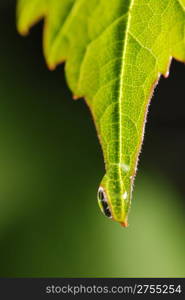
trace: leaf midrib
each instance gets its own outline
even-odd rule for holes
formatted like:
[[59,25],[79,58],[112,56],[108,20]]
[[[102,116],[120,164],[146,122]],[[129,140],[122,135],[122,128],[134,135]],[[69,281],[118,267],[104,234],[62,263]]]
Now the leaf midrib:
[[[122,132],[122,128],[121,124],[123,124],[122,121],[122,99],[123,85],[123,81],[125,70],[125,63],[127,52],[127,48],[129,35],[129,31],[131,20],[131,10],[135,0],[130,0],[130,3],[128,11],[128,17],[126,25],[125,36],[123,44],[123,52],[122,59],[121,74],[120,79],[119,94],[118,103],[118,107],[119,113],[118,111],[119,117],[118,116],[119,122],[119,161],[119,165],[123,164],[122,163],[121,158],[122,149],[123,145],[123,141],[122,136],[123,136]],[[119,166],[118,170],[120,179],[120,183],[121,181],[122,176],[121,172],[121,168]]]

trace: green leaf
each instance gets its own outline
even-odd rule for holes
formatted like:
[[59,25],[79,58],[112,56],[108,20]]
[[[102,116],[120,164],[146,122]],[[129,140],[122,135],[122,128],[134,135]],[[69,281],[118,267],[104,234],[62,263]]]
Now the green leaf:
[[66,75],[68,83],[76,98],[84,97],[92,113],[104,154],[106,173],[101,183],[98,195],[98,202],[102,211],[108,216],[126,226],[129,208],[130,208],[133,183],[136,171],[138,158],[142,143],[148,105],[154,88],[161,74],[167,77],[172,56],[178,60],[185,61],[185,0],[70,0],[18,0],[17,21],[19,32],[25,34],[34,23],[41,18],[45,16],[44,35],[44,50],[47,63],[52,70],[60,63],[66,59]]

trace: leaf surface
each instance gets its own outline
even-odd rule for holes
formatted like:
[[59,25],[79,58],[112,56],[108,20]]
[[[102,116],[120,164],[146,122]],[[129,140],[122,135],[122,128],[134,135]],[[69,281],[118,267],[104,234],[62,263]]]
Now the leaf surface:
[[130,208],[133,183],[136,171],[138,158],[142,143],[148,105],[154,88],[161,74],[168,76],[170,62],[172,57],[178,60],[185,61],[185,0],[70,0],[18,0],[17,19],[19,33],[26,34],[34,23],[41,18],[45,17],[44,34],[44,52],[48,66],[52,69],[65,60],[66,77],[69,85],[76,98],[84,97],[92,113],[103,151],[106,169],[106,173],[101,183],[98,195],[99,204],[102,211],[108,216],[126,226],[129,208]]

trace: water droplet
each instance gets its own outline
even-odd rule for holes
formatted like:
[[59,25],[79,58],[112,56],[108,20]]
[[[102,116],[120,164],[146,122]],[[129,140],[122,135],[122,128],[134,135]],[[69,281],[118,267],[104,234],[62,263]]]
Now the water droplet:
[[125,192],[122,196],[124,200],[126,200],[128,195],[126,191]]
[[124,163],[121,163],[120,166],[124,172],[128,172],[130,170],[130,166]]

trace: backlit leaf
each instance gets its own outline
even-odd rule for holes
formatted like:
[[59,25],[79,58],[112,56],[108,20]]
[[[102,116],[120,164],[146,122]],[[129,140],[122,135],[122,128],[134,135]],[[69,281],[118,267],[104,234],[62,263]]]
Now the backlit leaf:
[[126,227],[129,208],[130,208],[133,183],[136,172],[138,158],[142,143],[148,105],[154,88],[161,74],[167,76],[169,71],[169,67],[172,57],[178,60],[185,61],[185,0],[43,0],[18,0],[17,21],[19,32],[25,35],[34,23],[44,17],[44,52],[48,66],[52,69],[65,60],[66,64],[66,75],[68,83],[75,97],[84,97],[92,113],[104,154],[106,173],[101,183],[98,195],[98,200],[101,210]]

